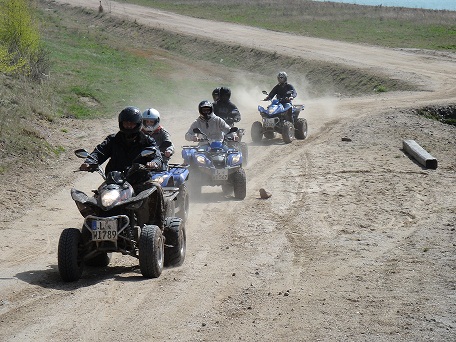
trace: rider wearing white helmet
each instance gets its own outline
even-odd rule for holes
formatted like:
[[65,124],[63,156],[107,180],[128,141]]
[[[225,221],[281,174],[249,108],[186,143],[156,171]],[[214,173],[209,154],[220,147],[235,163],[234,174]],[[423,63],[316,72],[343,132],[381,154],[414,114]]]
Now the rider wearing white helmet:
[[143,132],[148,135],[154,139],[161,152],[163,156],[164,161],[167,165],[167,163],[174,152],[174,146],[170,138],[170,133],[166,130],[160,125],[160,114],[157,109],[152,108],[148,108],[142,113]]

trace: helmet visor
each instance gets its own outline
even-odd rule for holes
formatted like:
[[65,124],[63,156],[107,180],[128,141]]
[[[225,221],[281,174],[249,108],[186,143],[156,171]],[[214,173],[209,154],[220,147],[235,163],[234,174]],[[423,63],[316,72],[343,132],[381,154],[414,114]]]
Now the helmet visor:
[[201,107],[201,113],[205,115],[208,115],[212,113],[212,108],[210,107]]

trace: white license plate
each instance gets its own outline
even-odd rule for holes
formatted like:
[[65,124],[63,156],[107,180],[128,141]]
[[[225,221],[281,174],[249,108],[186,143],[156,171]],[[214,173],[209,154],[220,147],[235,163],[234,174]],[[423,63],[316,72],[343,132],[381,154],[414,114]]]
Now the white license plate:
[[107,241],[105,240],[112,241],[117,240],[118,226],[117,220],[93,220],[91,224],[92,234],[92,240],[97,241]]
[[228,180],[228,170],[226,169],[215,169],[213,173],[213,180]]
[[266,127],[274,127],[275,125],[275,119],[273,118],[265,118],[267,119],[263,119],[263,126]]

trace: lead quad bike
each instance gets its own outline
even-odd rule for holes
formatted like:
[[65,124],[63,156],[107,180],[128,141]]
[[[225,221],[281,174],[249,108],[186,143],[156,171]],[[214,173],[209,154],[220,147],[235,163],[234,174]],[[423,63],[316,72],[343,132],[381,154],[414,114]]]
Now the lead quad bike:
[[[82,229],[72,228],[67,228],[62,231],[58,245],[58,267],[61,278],[66,282],[77,281],[82,276],[84,265],[103,267],[109,265],[111,253],[116,252],[138,258],[141,274],[146,278],[156,278],[160,276],[164,266],[179,266],[184,262],[186,249],[186,239],[185,226],[181,218],[175,217],[166,217],[163,230],[158,225],[146,224],[146,211],[148,216],[148,201],[161,193],[158,189],[159,185],[154,186],[135,195],[132,185],[127,180],[134,170],[149,172],[138,164],[134,164],[127,172],[112,171],[106,175],[99,165],[93,170],[99,173],[104,180],[97,190],[93,190],[93,196],[89,196],[83,192],[76,189],[71,189],[71,195],[84,219]],[[86,158],[90,155],[85,149],[79,149],[74,152],[80,158]],[[145,150],[140,156],[146,157],[149,152]]]
[[224,193],[228,195],[234,192],[234,197],[239,200],[243,200],[246,195],[246,175],[242,166],[243,160],[243,156],[241,151],[226,144],[229,134],[237,131],[238,127],[232,127],[229,132],[222,141],[209,141],[208,137],[199,128],[195,128],[193,132],[202,136],[199,146],[183,146],[182,155],[185,163],[189,165],[191,177],[188,184],[192,186],[191,194],[196,195],[201,193],[201,187],[205,185],[212,186],[221,186]]
[[[295,138],[301,140],[305,139],[308,133],[307,126],[307,122],[305,118],[298,118],[300,112],[304,109],[304,105],[292,105],[290,110],[284,107],[280,99],[275,98],[270,100],[270,104],[265,108],[259,105],[258,110],[262,118],[262,121],[256,121],[252,124],[251,131],[251,137],[253,142],[257,143],[261,142],[263,136],[267,139],[271,139],[275,138],[277,133],[281,135],[284,143],[291,143]],[[261,93],[268,95],[268,94],[265,90]]]

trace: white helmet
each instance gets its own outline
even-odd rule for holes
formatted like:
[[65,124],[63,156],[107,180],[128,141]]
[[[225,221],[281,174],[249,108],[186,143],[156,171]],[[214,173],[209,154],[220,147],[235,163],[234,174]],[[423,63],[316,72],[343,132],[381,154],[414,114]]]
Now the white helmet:
[[[153,108],[149,108],[144,111],[142,115],[143,121],[143,128],[145,131],[152,132],[158,128],[160,121],[160,114],[157,110]],[[152,125],[151,123],[146,121],[147,120],[148,120],[152,121]]]

